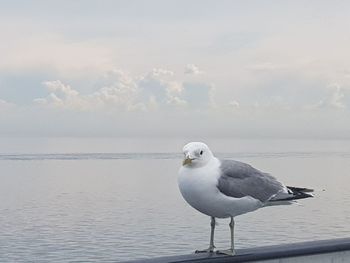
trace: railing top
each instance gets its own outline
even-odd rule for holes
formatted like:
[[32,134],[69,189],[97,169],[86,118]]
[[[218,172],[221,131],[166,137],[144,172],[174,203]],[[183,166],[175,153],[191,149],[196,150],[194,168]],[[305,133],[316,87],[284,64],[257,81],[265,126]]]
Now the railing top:
[[219,255],[214,253],[211,254],[207,253],[193,254],[174,256],[162,257],[140,260],[126,261],[129,263],[176,263],[204,262],[223,263],[245,262],[263,260],[283,258],[309,255],[336,252],[350,250],[350,238],[338,238],[340,239],[323,240],[311,241],[296,243],[259,247],[244,249],[240,249],[236,250],[236,255],[234,256]]

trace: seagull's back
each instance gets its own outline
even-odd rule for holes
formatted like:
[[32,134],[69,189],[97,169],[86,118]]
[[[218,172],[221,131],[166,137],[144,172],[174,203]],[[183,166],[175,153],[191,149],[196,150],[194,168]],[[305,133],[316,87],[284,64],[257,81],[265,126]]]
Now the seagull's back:
[[248,164],[241,162],[233,160],[222,160],[220,167],[220,176],[218,180],[218,189],[224,194],[236,198],[240,198],[246,196],[250,196],[264,203],[265,203],[275,196],[280,193],[287,193],[287,190],[285,186],[275,178],[267,173],[262,172]]

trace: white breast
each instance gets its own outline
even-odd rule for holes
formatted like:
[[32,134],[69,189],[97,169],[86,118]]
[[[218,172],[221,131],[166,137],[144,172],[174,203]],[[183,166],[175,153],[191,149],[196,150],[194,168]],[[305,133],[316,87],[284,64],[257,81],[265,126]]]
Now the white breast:
[[181,167],[179,173],[178,182],[180,191],[185,200],[193,207],[199,211],[207,215],[220,218],[224,218],[241,214],[254,210],[261,207],[261,202],[251,197],[235,198],[229,197],[221,193],[217,188],[217,184],[220,173],[220,161],[214,157],[207,165],[199,168]]

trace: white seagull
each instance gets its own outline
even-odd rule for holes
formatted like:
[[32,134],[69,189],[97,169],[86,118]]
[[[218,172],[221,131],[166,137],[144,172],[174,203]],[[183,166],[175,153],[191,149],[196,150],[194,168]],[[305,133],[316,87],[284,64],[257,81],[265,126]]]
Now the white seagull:
[[197,250],[196,253],[203,252],[214,252],[214,240],[215,218],[232,218],[229,224],[231,235],[231,245],[230,249],[218,251],[216,252],[229,255],[235,255],[234,244],[234,217],[266,206],[280,204],[290,204],[292,200],[311,197],[314,195],[307,193],[314,191],[311,189],[285,186],[271,175],[262,172],[245,163],[232,160],[220,160],[214,156],[206,144],[199,142],[191,142],[184,146],[183,150],[184,156],[183,164],[179,171],[178,183],[180,191],[184,199],[195,209],[211,217],[211,231],[209,248],[204,250]]

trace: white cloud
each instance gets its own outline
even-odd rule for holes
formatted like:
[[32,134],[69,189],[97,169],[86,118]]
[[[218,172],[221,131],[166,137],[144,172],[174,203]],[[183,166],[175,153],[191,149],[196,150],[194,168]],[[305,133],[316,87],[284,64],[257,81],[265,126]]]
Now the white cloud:
[[138,85],[139,92],[139,96],[142,101],[146,101],[150,105],[153,110],[156,109],[155,105],[157,105],[157,109],[161,105],[173,104],[173,98],[181,94],[182,90],[182,84],[171,79],[175,73],[169,70],[157,68],[159,69],[154,69],[150,72],[139,78]]
[[185,68],[184,74],[185,72],[185,74],[194,75],[203,74],[204,72],[199,69],[196,65],[192,64],[187,64]]
[[178,107],[184,107],[188,105],[187,101],[177,96],[169,96],[167,102],[167,104],[172,105]]
[[345,95],[344,94],[341,90],[339,86],[337,86],[336,89],[331,96],[328,103],[330,106],[338,109],[342,109],[346,108],[346,103],[345,105],[344,99]]
[[184,89],[183,84],[175,81],[172,81],[167,83],[167,99],[166,103],[177,107],[183,107],[187,105],[187,102],[183,99],[181,97]]
[[105,107],[120,110],[132,111],[137,109],[143,110],[144,106],[137,102],[137,97],[139,92],[137,83],[135,81],[130,75],[120,70],[114,70],[109,72],[106,76],[106,85],[97,91],[92,94],[88,95],[86,98],[90,105],[90,108],[96,107],[101,108]]
[[42,82],[50,94],[47,97],[34,99],[34,103],[38,105],[62,109],[67,109],[77,111],[101,111],[105,110],[122,111],[144,111],[169,110],[172,108],[186,107],[190,104],[192,109],[207,110],[212,102],[213,90],[212,86],[202,83],[184,83],[174,80],[174,73],[169,70],[159,68],[154,69],[140,77],[132,77],[131,75],[120,70],[113,70],[106,73],[100,82],[101,88],[90,94],[82,94],[68,85],[63,83],[59,80]]
[[337,84],[333,84],[328,87],[329,92],[328,93],[327,97],[326,97],[318,102],[318,103],[306,106],[306,109],[322,109],[320,108],[327,109],[338,109],[338,110],[342,109],[346,109],[347,107],[345,100],[345,95],[342,90],[340,86]]
[[137,85],[131,77],[122,71],[114,70],[115,71],[108,72],[105,77],[106,85],[101,88],[92,94],[82,95],[76,90],[58,80],[54,81],[47,81],[43,82],[44,85],[50,93],[46,98],[38,98],[33,101],[36,103],[42,105],[47,105],[52,107],[66,109],[82,111],[91,111],[103,109],[110,109],[131,111],[137,109],[142,109],[142,105],[139,105],[136,101],[138,90]]
[[164,76],[168,75],[169,76],[173,76],[174,74],[174,72],[172,71],[160,68],[154,68],[149,74],[156,77],[160,76]]
[[38,98],[33,101],[40,105],[47,105],[60,108],[79,110],[83,110],[87,108],[87,103],[79,94],[79,92],[73,89],[68,85],[63,84],[60,80],[53,81],[46,81],[42,83],[47,89],[51,93],[45,98]]
[[231,109],[239,109],[240,107],[240,105],[238,101],[234,100],[233,100],[229,102],[229,105]]
[[0,99],[0,114],[3,111],[5,111],[13,109],[17,106],[16,105],[12,103],[6,101],[2,99]]

